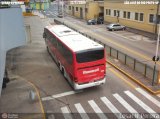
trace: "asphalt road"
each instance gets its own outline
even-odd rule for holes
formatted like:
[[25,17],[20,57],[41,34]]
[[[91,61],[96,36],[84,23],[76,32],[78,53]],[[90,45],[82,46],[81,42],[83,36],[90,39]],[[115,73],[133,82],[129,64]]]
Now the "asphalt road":
[[[89,119],[121,118],[128,115],[127,119],[130,119],[131,114],[136,114],[136,116],[141,116],[137,113],[144,113],[143,118],[146,117],[154,116],[153,113],[160,113],[160,97],[153,95],[148,94],[134,83],[129,80],[123,75],[121,74],[112,67],[107,64],[107,80],[105,84],[101,86],[97,87],[88,88],[88,89],[81,90],[77,92],[72,89],[68,83],[64,78],[60,72],[57,66],[48,53],[46,49],[45,43],[42,37],[44,26],[47,25],[47,19],[41,19],[38,17],[25,17],[25,24],[30,24],[31,28],[31,34],[32,42],[27,45],[16,50],[15,57],[14,65],[16,65],[15,73],[20,76],[27,80],[31,81],[38,88],[43,104],[45,110],[48,114],[47,115],[49,119],[57,118],[58,119],[63,118],[67,119],[78,118],[80,119],[81,117],[84,119],[91,118]],[[116,115],[120,113],[122,115]]]

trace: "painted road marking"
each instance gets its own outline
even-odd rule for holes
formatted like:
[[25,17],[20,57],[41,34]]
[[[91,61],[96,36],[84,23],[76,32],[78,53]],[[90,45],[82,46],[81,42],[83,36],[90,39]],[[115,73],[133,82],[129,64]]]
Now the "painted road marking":
[[126,108],[131,114],[132,112],[132,115],[139,119],[144,119],[142,118],[141,117],[135,109],[123,99],[120,95],[116,93],[117,94],[113,94],[113,96]]
[[130,82],[127,80],[122,76],[118,73],[112,69],[108,69],[117,76],[124,81],[133,88],[135,89],[137,87],[135,86]]
[[62,107],[61,110],[65,119],[72,119],[72,117],[68,108],[65,106],[66,107]]
[[126,96],[127,95],[140,106],[154,117],[156,117],[156,115],[157,115],[159,114],[155,114],[157,113],[144,103],[142,101],[129,91],[125,91]]
[[98,106],[93,100],[92,100],[88,101],[88,102],[94,111],[96,112],[100,119],[108,119],[104,114],[100,108]]
[[121,118],[120,115],[122,115],[114,105],[105,97],[101,97],[101,99],[106,106],[113,112],[118,119],[124,119],[126,118]]
[[84,92],[81,90],[79,91],[70,91],[58,94],[46,97],[44,97],[43,96],[42,101],[46,101],[51,100],[62,97],[72,95],[77,93]]
[[149,94],[140,88],[136,88],[136,90],[149,100],[159,107],[160,107],[160,102],[154,98]]
[[86,113],[84,109],[80,103],[76,103],[78,104],[74,104],[82,119],[90,119]]

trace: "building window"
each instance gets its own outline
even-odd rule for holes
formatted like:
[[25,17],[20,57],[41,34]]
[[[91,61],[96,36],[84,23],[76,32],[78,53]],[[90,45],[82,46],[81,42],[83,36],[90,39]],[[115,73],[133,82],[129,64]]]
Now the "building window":
[[135,20],[139,21],[143,21],[144,17],[144,14],[142,13],[135,13]]
[[138,20],[143,21],[143,18],[144,14],[142,13],[140,13],[140,19]]
[[121,11],[117,10],[117,17],[120,17],[120,12]]
[[76,11],[78,11],[78,7],[76,7]]
[[69,6],[69,10],[71,10],[71,6]]
[[154,22],[154,14],[150,14],[149,17],[149,22],[152,23]]
[[111,10],[110,9],[106,9],[106,15],[111,15]]
[[88,8],[85,8],[85,12],[88,13]]
[[127,18],[130,19],[130,12],[127,12]]
[[139,14],[137,13],[135,13],[135,20],[139,20],[138,19]]
[[114,10],[114,16],[116,16],[117,10]]
[[123,18],[126,18],[126,11],[124,11],[123,14]]
[[160,24],[160,15],[158,15],[157,23]]

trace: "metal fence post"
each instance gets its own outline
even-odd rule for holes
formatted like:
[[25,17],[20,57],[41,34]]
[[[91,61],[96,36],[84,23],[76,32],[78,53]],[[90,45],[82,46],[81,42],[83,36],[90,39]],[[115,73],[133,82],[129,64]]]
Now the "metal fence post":
[[135,71],[136,63],[136,59],[134,59],[134,68],[133,68]]
[[112,48],[110,46],[110,55],[111,57],[111,52]]
[[125,56],[125,64],[126,66],[127,57],[126,53]]
[[146,78],[147,68],[147,64],[145,64],[145,68],[144,75]]

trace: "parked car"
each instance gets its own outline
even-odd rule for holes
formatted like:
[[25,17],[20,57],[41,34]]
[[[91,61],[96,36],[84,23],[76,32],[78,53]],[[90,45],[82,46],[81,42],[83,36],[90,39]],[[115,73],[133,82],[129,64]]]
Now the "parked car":
[[93,19],[91,19],[87,21],[88,26],[89,25],[93,25],[97,24],[97,20]]
[[107,25],[107,29],[110,30],[114,31],[115,30],[125,30],[126,28],[127,27],[116,23],[112,23],[112,24]]
[[104,22],[104,21],[103,17],[99,17],[98,19],[97,17],[97,24],[103,24]]
[[57,17],[62,18],[63,18],[63,14],[61,13],[60,12],[57,16]]

